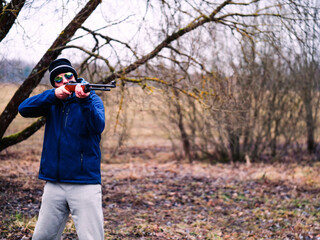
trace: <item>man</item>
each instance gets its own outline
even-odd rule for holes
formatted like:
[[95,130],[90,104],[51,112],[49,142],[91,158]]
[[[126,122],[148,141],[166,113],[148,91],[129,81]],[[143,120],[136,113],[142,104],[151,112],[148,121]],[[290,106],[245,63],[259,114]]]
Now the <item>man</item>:
[[101,138],[100,134],[104,131],[105,121],[104,107],[100,98],[93,91],[85,93],[79,83],[76,87],[74,93],[69,92],[64,85],[70,81],[79,81],[76,70],[72,66],[69,60],[62,58],[52,62],[49,67],[50,81],[54,89],[47,90],[40,94],[26,99],[19,107],[20,114],[25,117],[46,117],[46,125],[39,174],[39,179],[46,180],[38,221],[32,239],[37,240],[43,240],[60,239],[70,212],[72,217],[80,240],[104,240],[104,224],[102,207],[100,161],[101,155],[99,143]]

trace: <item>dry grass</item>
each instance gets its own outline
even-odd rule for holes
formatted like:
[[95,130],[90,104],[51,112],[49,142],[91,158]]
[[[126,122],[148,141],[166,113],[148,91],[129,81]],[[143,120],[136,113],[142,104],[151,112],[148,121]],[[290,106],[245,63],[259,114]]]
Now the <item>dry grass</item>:
[[174,174],[178,174],[182,177],[186,177],[190,176],[195,177],[211,178],[236,179],[240,181],[259,180],[266,180],[284,182],[290,182],[290,183],[300,187],[320,187],[320,163],[316,163],[303,166],[295,163],[287,164],[266,164],[262,163],[249,165],[243,164],[236,165],[228,164],[220,164],[212,165],[205,163],[195,163],[191,164],[174,161],[160,162],[157,159],[153,161],[135,163],[115,164],[102,164],[103,175],[106,177],[110,174],[117,180],[130,179],[141,179],[154,176],[154,171],[152,169],[156,168],[160,171],[165,172],[170,172]]
[[[102,137],[103,159],[108,162],[116,162],[123,161],[128,162],[132,151],[135,152],[137,148],[143,149],[163,147],[168,148],[170,144],[165,132],[160,128],[155,120],[158,117],[152,115],[151,110],[157,103],[158,97],[156,93],[151,95],[146,94],[138,87],[134,87],[125,92],[125,97],[122,105],[120,105],[121,97],[121,93],[119,88],[114,89],[110,92],[99,94],[105,103],[106,121],[106,127]],[[23,152],[27,154],[31,151],[39,158],[41,151],[44,129],[43,127],[37,132],[25,141],[9,148],[4,151],[9,155],[18,152]],[[1,113],[17,89],[19,85],[11,84],[0,84],[0,110]],[[22,130],[36,120],[34,119],[23,118],[18,114],[7,130],[4,136],[10,135]],[[113,152],[119,145],[119,140],[123,138],[120,149],[121,155],[117,158],[109,159],[113,156]],[[34,90],[33,95],[40,93],[48,88],[49,86],[41,85]],[[144,151],[148,157],[153,157],[150,152]],[[138,156],[137,160],[141,160]]]
[[[274,165],[260,164],[244,165],[210,165],[203,163],[186,164],[172,161],[161,162],[155,160],[146,162],[119,164],[102,164],[102,177],[106,239],[271,239],[270,231],[281,240],[283,236],[294,234],[290,239],[298,239],[299,233],[304,234],[312,232],[313,236],[320,230],[317,221],[319,214],[315,212],[318,206],[319,194],[319,165],[307,166],[301,166],[294,164],[286,165],[282,164]],[[2,227],[2,236],[6,235],[7,239],[14,239],[18,236],[31,236],[36,223],[43,181],[37,181],[38,161],[26,160],[18,154],[0,162],[0,175],[2,180],[7,179],[14,187],[7,188],[10,199],[15,201],[17,205],[15,209],[7,208],[1,212],[7,219]],[[75,229],[72,220],[68,220],[63,239],[76,239]],[[267,230],[268,235],[264,235],[263,227],[265,223],[270,227],[280,224],[281,230]],[[243,227],[243,232],[236,230],[237,224],[229,224],[239,220],[247,222]],[[285,225],[287,215],[293,227]],[[257,219],[260,223],[255,226]],[[303,214],[309,214],[305,218]],[[297,221],[303,217],[301,222]],[[179,205],[180,200],[183,204]]]

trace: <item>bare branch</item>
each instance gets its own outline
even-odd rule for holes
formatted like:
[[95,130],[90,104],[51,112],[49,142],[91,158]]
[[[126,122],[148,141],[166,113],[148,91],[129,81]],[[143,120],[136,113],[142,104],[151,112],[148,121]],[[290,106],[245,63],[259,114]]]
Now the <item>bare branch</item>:
[[98,36],[106,40],[107,45],[108,44],[112,41],[119,43],[126,46],[133,54],[137,59],[138,57],[136,53],[131,47],[130,45],[126,43],[116,39],[112,38],[108,36],[105,36],[101,34],[84,27],[81,28],[86,31],[91,34],[91,35],[95,37]]
[[58,50],[62,51],[60,50],[71,48],[78,49],[85,53],[91,57],[93,57],[97,59],[103,60],[106,64],[111,72],[115,71],[114,70],[114,67],[112,67],[108,59],[107,59],[103,57],[99,54],[95,53],[91,51],[89,51],[82,47],[74,45],[66,45],[68,46],[63,46],[55,48],[54,50]]
[[204,16],[199,16],[196,20],[189,24],[185,27],[180,29],[169,36],[164,40],[157,46],[149,54],[145,55],[127,67],[124,68],[116,72],[111,74],[104,79],[104,82],[109,82],[114,79],[123,77],[123,75],[127,74],[136,69],[140,66],[156,56],[163,48],[167,47],[170,43],[186,34],[187,33],[207,23],[212,21],[216,21],[215,16],[218,13],[227,5],[231,2],[233,1],[231,0],[226,0],[213,11],[209,16],[210,17]]
[[46,120],[46,119],[42,117],[29,126],[22,131],[18,133],[8,136],[5,137],[0,140],[0,151],[7,148],[8,147],[14,145],[27,139],[31,136],[37,131],[45,124]]

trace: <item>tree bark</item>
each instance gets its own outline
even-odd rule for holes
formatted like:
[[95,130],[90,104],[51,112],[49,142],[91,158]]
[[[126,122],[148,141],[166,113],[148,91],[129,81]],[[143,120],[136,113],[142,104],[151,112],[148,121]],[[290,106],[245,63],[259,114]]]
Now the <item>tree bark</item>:
[[184,115],[181,108],[179,96],[179,93],[175,88],[174,93],[177,100],[177,101],[175,104],[176,109],[178,116],[178,127],[179,129],[184,152],[185,158],[189,163],[192,163],[191,150],[191,145],[189,139],[189,137],[186,131],[183,121]]
[[1,9],[0,18],[0,42],[4,39],[7,34],[15,22],[15,21],[19,14],[25,3],[25,0],[13,0]]
[[0,152],[8,147],[23,141],[24,140],[25,140],[31,136],[37,131],[45,124],[46,120],[43,116],[42,118],[40,118],[28,127],[22,131],[18,133],[2,138],[0,142]]
[[307,148],[309,153],[314,153],[315,151],[316,146],[314,137],[315,127],[315,122],[313,117],[313,113],[311,99],[311,94],[307,96],[306,96],[304,100],[305,100],[305,106],[306,114],[305,119],[306,117],[307,138]]

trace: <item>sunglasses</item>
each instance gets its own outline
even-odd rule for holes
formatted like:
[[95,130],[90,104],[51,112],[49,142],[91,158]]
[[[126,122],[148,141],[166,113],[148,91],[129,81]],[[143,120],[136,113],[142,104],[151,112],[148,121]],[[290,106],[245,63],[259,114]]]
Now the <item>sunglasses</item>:
[[[65,72],[64,77],[69,80],[73,78],[74,74],[73,76],[73,73],[72,73],[68,72],[70,73],[66,73]],[[61,83],[63,79],[63,76],[58,76],[54,78],[54,81],[57,83]]]

